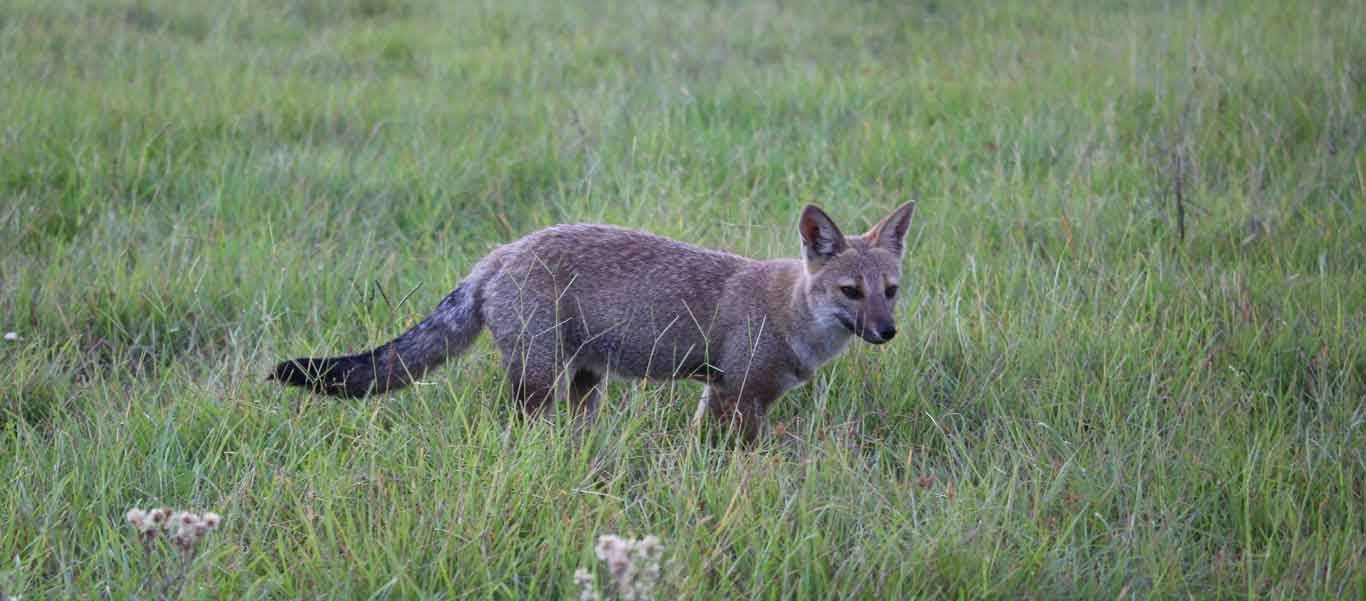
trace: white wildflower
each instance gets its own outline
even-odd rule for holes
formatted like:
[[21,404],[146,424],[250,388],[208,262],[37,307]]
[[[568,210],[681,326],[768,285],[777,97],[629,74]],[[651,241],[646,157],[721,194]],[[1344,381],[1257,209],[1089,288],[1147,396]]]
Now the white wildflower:
[[[663,545],[658,537],[648,536],[640,540],[623,538],[613,535],[602,535],[595,548],[597,557],[607,565],[617,598],[627,601],[653,601],[661,573],[660,567]],[[589,601],[589,591],[585,590],[580,601]],[[579,582],[580,573],[576,571],[576,582]],[[587,577],[587,570],[582,570],[583,576]]]
[[147,513],[140,509],[136,508],[131,508],[126,514],[126,519],[130,525],[140,532],[147,530],[146,525],[151,522],[147,518]]
[[600,601],[600,596],[596,588],[593,576],[586,568],[577,568],[574,574],[574,581],[577,586],[583,589],[579,597],[579,601]]

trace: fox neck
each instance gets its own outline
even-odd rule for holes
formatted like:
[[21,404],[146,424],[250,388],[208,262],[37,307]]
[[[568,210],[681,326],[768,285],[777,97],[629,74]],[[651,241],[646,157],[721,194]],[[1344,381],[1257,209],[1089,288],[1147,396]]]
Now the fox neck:
[[788,341],[798,359],[802,363],[801,368],[805,371],[812,371],[831,360],[845,349],[853,338],[853,334],[831,314],[813,305],[808,293],[808,276],[803,269],[800,277],[795,278],[789,309],[793,319]]

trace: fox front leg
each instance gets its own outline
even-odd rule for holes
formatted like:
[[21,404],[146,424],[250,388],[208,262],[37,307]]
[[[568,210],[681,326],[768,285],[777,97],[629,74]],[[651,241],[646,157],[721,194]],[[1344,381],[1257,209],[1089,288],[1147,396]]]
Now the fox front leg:
[[763,437],[767,430],[767,408],[776,397],[755,391],[747,391],[742,395],[728,394],[723,391],[713,390],[709,387],[709,393],[705,394],[703,400],[705,409],[709,410],[719,422],[738,429],[740,435],[746,443],[751,443]]
[[696,432],[700,429],[701,425],[709,406],[711,393],[711,386],[705,386],[691,422],[691,431]]

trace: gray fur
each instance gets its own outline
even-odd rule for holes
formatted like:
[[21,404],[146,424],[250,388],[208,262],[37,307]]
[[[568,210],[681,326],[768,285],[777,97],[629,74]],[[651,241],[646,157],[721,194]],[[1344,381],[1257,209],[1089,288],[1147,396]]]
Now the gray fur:
[[[844,237],[826,214],[812,205],[803,212],[800,228],[805,260],[755,260],[624,228],[602,225],[562,225],[540,230],[494,250],[428,318],[397,339],[368,353],[332,359],[299,359],[278,365],[275,379],[331,394],[355,396],[398,389],[471,344],[482,327],[487,327],[500,350],[511,396],[531,413],[560,398],[591,415],[595,411],[605,378],[695,379],[708,385],[698,412],[710,411],[722,420],[737,420],[747,438],[757,434],[769,405],[789,389],[808,381],[815,369],[841,352],[856,335],[878,345],[895,335],[893,288],[899,279],[902,244],[915,205],[907,203],[862,236]],[[839,291],[854,287],[865,292],[858,300]]]

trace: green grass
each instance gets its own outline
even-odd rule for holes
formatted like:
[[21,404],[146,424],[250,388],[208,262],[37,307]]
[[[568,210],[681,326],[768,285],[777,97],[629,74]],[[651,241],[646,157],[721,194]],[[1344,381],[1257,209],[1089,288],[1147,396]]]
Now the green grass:
[[[147,567],[122,512],[152,503],[216,510],[227,519],[196,564],[186,598],[576,598],[573,569],[593,566],[597,535],[662,536],[668,597],[708,599],[939,598],[1364,598],[1366,593],[1366,10],[1359,2],[603,2],[359,0],[104,1],[8,0],[0,4],[0,329],[23,337],[0,345],[0,592],[32,598],[130,598]],[[689,435],[696,385],[613,383],[595,427],[519,421],[502,398],[494,352],[488,340],[414,389],[383,398],[334,402],[263,383],[269,364],[282,357],[360,349],[385,340],[431,308],[491,246],[555,222],[608,221],[756,256],[795,256],[797,210],[815,201],[853,230],[907,199],[917,199],[898,341],[882,349],[858,345],[773,409],[793,439],[748,448]],[[1181,238],[1174,198],[1179,185],[1186,209]]]

